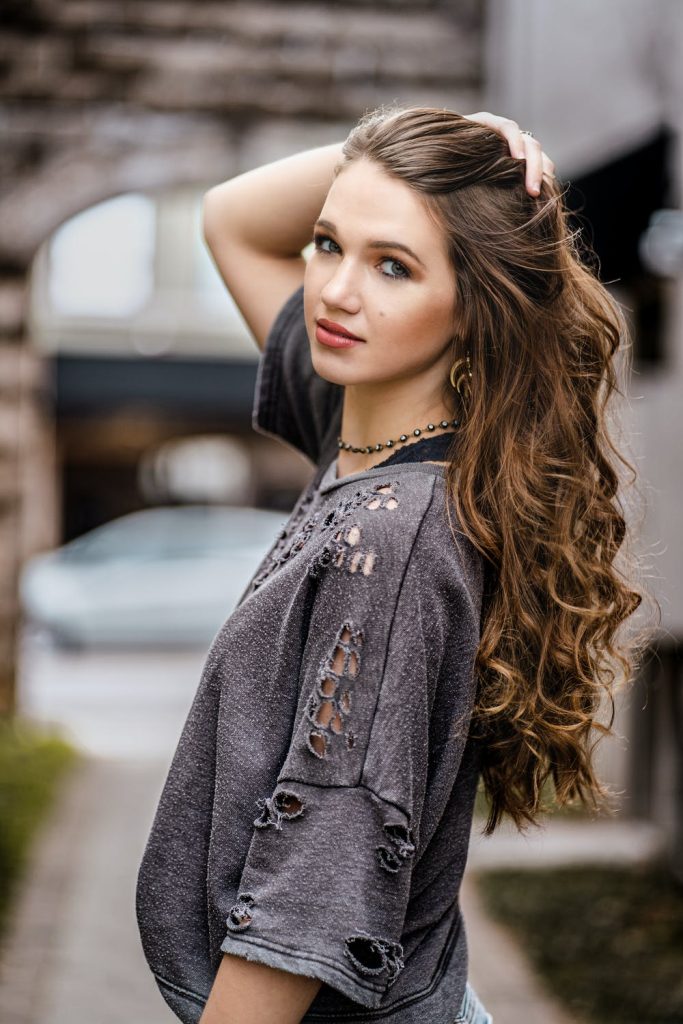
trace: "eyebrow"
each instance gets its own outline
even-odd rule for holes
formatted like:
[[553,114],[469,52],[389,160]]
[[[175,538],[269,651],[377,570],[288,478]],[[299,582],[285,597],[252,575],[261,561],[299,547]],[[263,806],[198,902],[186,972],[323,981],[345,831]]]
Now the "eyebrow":
[[[368,248],[385,249],[390,248],[399,250],[406,253],[411,257],[421,266],[426,269],[425,265],[413,250],[408,246],[402,243],[396,241],[382,240],[376,240],[367,243]],[[318,219],[315,223],[315,227],[319,226],[337,233],[337,228],[333,223],[324,219]]]

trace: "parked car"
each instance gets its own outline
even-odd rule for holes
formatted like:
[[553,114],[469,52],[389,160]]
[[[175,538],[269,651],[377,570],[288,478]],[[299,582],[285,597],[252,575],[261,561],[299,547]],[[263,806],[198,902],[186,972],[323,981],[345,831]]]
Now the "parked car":
[[108,522],[50,552],[41,553],[28,560],[21,575],[20,592],[24,614],[31,627],[46,631],[59,646],[124,645],[208,645],[237,603],[257,567],[284,524],[283,513],[256,508],[201,505],[148,508]]

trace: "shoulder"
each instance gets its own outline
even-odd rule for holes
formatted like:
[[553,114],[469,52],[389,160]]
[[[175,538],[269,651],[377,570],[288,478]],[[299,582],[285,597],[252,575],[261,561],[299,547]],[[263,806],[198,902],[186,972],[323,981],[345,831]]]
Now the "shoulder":
[[435,481],[432,497],[423,517],[413,552],[414,563],[430,568],[434,581],[438,581],[447,589],[455,587],[464,588],[474,604],[480,608],[484,582],[484,558],[464,531],[444,477],[438,476]]
[[394,467],[398,472],[389,481],[390,487],[386,492],[387,508],[393,497],[397,503],[392,514],[372,520],[372,533],[387,550],[403,551],[401,587],[433,614],[456,605],[476,617],[480,615],[484,585],[484,558],[462,528],[445,476],[428,470],[425,464],[415,463]]
[[455,591],[462,590],[474,607],[480,607],[483,585],[483,561],[481,555],[461,529],[452,502],[448,506],[448,492],[445,478],[422,462],[387,467],[386,472],[339,485],[329,493],[322,513],[332,531],[330,539],[334,564],[372,580],[386,586],[392,578],[402,587],[427,593],[438,600],[451,599]]
[[350,563],[342,557],[345,549],[353,566],[362,558],[366,576],[370,576],[375,568],[383,565],[382,580],[386,583],[390,574],[401,574],[411,555],[415,540],[432,501],[436,476],[433,472],[412,472],[413,467],[402,465],[395,467],[387,467],[387,472],[353,475],[346,480],[336,481],[322,491],[323,502],[319,513],[322,530],[329,533],[332,546],[341,549],[335,562],[339,566]]
[[319,488],[326,514],[331,517],[335,508],[347,515],[351,513],[380,530],[384,528],[391,529],[398,521],[404,525],[417,524],[432,500],[436,483],[440,477],[426,463],[410,463],[387,467],[381,471],[379,466],[366,473],[355,473],[341,480],[332,480]]

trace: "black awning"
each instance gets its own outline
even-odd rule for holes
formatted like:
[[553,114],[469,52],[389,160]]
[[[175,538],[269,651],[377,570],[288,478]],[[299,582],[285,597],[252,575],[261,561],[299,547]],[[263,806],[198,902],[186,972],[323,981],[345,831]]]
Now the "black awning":
[[120,410],[153,411],[201,418],[212,417],[233,424],[241,422],[249,425],[258,363],[225,360],[128,357],[93,357],[60,353],[54,360],[53,388],[57,415],[107,415]]

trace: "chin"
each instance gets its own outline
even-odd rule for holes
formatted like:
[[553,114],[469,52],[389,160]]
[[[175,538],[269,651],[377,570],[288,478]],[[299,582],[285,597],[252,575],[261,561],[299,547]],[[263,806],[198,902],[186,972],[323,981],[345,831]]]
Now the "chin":
[[343,386],[355,382],[350,379],[352,375],[348,373],[344,373],[344,368],[339,366],[334,366],[331,360],[316,358],[312,358],[313,370],[323,379],[331,383]]

